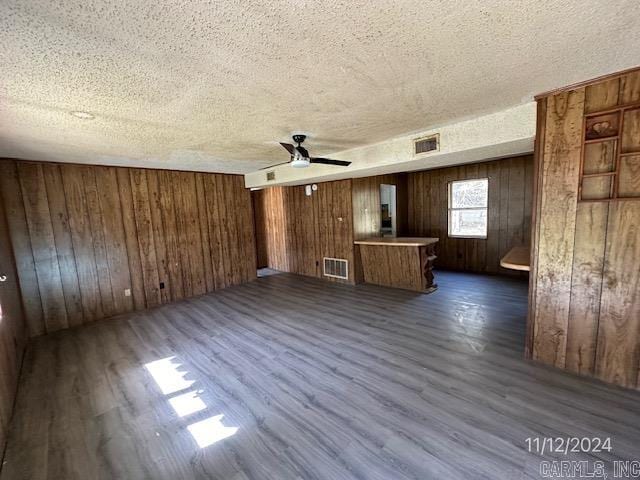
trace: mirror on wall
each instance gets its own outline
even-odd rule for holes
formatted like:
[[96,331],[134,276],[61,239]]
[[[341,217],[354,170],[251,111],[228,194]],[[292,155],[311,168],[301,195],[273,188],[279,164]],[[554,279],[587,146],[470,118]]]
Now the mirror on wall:
[[381,236],[396,236],[396,228],[397,224],[396,217],[396,185],[382,184],[380,186],[381,232],[380,232]]

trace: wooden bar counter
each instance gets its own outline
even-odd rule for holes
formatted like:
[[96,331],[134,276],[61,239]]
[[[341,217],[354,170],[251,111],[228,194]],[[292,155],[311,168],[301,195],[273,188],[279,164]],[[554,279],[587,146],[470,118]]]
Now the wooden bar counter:
[[359,247],[365,282],[380,285],[411,290],[426,293],[432,293],[437,287],[433,280],[432,266],[435,259],[435,244],[439,242],[437,238],[418,237],[375,237],[354,241]]

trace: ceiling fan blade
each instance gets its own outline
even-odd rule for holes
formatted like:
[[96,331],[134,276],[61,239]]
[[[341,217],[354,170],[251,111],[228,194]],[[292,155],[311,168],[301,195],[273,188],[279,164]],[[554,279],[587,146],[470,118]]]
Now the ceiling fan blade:
[[287,143],[284,143],[280,142],[280,145],[288,151],[290,155],[294,155],[294,148],[296,148],[292,145]]
[[326,158],[310,158],[310,163],[324,164],[342,166],[348,166],[352,163],[348,161],[335,160]]
[[300,146],[296,147],[296,148],[301,155],[306,158],[309,158],[309,152],[304,147]]
[[289,164],[290,162],[291,161],[287,161],[278,164],[272,165],[265,167],[264,167],[259,170],[264,170],[269,169],[282,165]]

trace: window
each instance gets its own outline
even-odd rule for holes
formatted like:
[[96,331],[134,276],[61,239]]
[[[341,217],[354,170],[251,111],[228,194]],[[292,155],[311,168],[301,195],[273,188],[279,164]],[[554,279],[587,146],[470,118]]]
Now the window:
[[478,179],[449,182],[448,205],[448,232],[450,237],[483,238],[487,237],[488,182],[488,181],[487,177],[483,179]]

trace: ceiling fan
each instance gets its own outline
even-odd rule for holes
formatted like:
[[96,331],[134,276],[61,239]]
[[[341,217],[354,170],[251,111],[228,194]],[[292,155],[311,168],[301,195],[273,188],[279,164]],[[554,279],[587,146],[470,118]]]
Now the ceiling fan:
[[300,145],[306,140],[306,135],[300,134],[296,134],[292,137],[297,146],[290,144],[280,142],[280,145],[288,151],[290,155],[290,160],[267,168],[271,168],[275,166],[282,165],[287,163],[296,168],[302,168],[307,167],[311,164],[322,164],[342,166],[349,166],[352,162],[316,157],[310,157],[308,151]]

